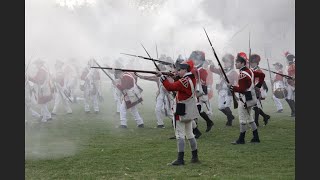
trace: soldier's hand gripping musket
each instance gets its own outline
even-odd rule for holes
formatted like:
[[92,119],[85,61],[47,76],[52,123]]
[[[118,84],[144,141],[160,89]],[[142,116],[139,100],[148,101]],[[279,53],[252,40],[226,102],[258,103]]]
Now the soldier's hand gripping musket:
[[[223,74],[225,79],[228,84],[230,83],[221,64],[218,57],[217,56],[217,55],[213,47],[211,42],[205,29],[206,28],[203,28],[208,39],[210,45],[213,51],[215,57],[218,62],[218,63]],[[234,107],[235,109],[238,108],[238,103],[236,99],[235,94],[232,90],[231,92],[232,94]]]

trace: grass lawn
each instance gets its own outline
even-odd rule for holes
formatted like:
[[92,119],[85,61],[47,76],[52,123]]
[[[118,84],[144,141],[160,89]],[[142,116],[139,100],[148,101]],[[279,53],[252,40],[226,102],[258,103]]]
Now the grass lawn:
[[[215,125],[211,132],[205,133],[206,123],[201,117],[198,124],[203,135],[198,140],[198,147],[200,164],[190,164],[191,154],[188,141],[185,148],[185,157],[186,165],[177,167],[168,166],[166,165],[176,159],[177,153],[176,140],[169,139],[174,133],[169,118],[165,119],[165,129],[155,129],[156,121],[154,112],[155,102],[155,83],[145,81],[140,85],[144,90],[143,94],[144,102],[139,107],[140,115],[144,118],[145,128],[138,129],[132,116],[128,112],[128,129],[121,129],[115,128],[119,123],[119,116],[115,113],[116,107],[108,83],[104,83],[104,100],[99,114],[85,114],[83,104],[72,104],[73,115],[64,115],[62,107],[59,115],[47,123],[39,123],[31,117],[27,112],[25,116],[28,121],[25,127],[25,179],[32,179],[168,179],[280,179],[295,179],[295,120],[289,116],[290,110],[288,105],[283,99],[284,113],[275,113],[276,109],[270,95],[264,102],[264,111],[272,117],[267,126],[263,126],[262,116],[260,122],[259,132],[261,144],[230,145],[230,142],[236,140],[239,135],[238,111],[233,109],[233,113],[236,117],[232,127],[225,127],[226,117],[217,108],[217,95],[212,99]],[[250,141],[252,134],[250,130],[246,132],[246,142]],[[52,103],[48,108],[52,111]]]

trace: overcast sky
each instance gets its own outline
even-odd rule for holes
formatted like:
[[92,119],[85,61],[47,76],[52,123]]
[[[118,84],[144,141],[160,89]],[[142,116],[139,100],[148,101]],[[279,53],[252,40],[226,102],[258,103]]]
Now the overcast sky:
[[156,57],[155,43],[157,45],[159,54],[164,54],[176,58],[181,54],[188,57],[192,50],[202,50],[206,53],[207,59],[212,59],[216,62],[202,27],[205,27],[220,59],[226,51],[235,54],[240,51],[249,52],[249,33],[250,31],[252,53],[257,53],[264,59],[266,49],[271,62],[285,62],[283,54],[286,50],[295,53],[295,5],[294,0],[170,0],[139,0],[60,0],[26,0],[25,15],[25,40],[26,60],[32,56],[42,57],[49,61],[53,61],[57,58],[66,58],[75,57],[82,60],[92,57],[108,57],[112,60],[119,57],[127,58],[119,53],[123,52],[146,56],[140,44],[144,45],[153,57]]

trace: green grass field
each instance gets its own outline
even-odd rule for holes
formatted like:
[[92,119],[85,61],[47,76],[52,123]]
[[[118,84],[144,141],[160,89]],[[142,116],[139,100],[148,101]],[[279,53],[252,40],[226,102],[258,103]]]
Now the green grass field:
[[[32,179],[238,179],[295,179],[295,120],[289,116],[290,110],[288,105],[283,99],[284,113],[274,113],[276,109],[270,95],[264,103],[264,111],[271,116],[268,126],[263,126],[262,116],[260,122],[259,132],[261,144],[230,145],[230,142],[238,139],[239,133],[238,111],[233,109],[233,113],[236,117],[232,127],[225,127],[226,118],[217,108],[217,94],[213,100],[214,118],[215,126],[212,131],[205,133],[206,124],[202,118],[198,124],[203,135],[198,140],[198,148],[201,164],[190,164],[191,154],[189,144],[185,146],[185,166],[174,167],[166,165],[176,159],[177,154],[176,141],[167,139],[174,135],[170,120],[165,118],[166,129],[155,129],[156,120],[154,112],[156,84],[151,82],[142,82],[144,102],[138,107],[145,123],[145,129],[138,129],[132,116],[128,112],[128,129],[121,129],[115,128],[119,123],[119,117],[115,114],[116,108],[108,83],[104,85],[104,100],[99,114],[85,114],[82,104],[72,104],[73,115],[65,115],[63,110],[48,123],[37,123],[27,112],[25,116],[28,121],[25,128],[25,179]],[[250,141],[252,134],[250,130],[246,133],[246,142]],[[52,110],[52,103],[49,108]]]

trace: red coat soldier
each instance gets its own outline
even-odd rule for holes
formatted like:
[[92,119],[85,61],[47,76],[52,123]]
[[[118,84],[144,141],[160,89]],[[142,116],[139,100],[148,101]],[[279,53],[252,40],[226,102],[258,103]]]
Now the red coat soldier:
[[191,163],[196,163],[200,161],[198,159],[197,142],[194,135],[192,131],[192,124],[193,120],[197,118],[199,114],[196,103],[197,103],[195,91],[196,80],[194,76],[191,72],[191,68],[192,70],[194,65],[191,60],[188,60],[179,65],[178,73],[181,78],[177,81],[170,83],[166,76],[162,75],[160,79],[164,86],[168,91],[177,91],[177,94],[175,98],[175,107],[174,112],[175,126],[175,133],[177,141],[178,152],[178,156],[177,160],[173,161],[170,165],[184,165],[184,156],[185,136],[189,141],[192,153]]
[[[289,79],[287,79],[287,84],[288,84],[287,88],[288,94],[286,98],[286,100],[288,103],[291,109],[291,117],[295,117],[295,80]],[[295,56],[292,54],[288,52],[286,52],[285,55],[287,60],[288,66],[287,72],[289,76],[295,78]]]
[[120,81],[116,86],[122,93],[123,97],[120,99],[122,99],[120,107],[120,128],[127,128],[127,120],[126,113],[127,115],[127,110],[130,110],[137,124],[137,127],[142,128],[144,127],[144,123],[143,120],[140,115],[137,108],[137,105],[143,101],[141,95],[141,91],[136,84],[137,78],[133,73],[127,72],[118,71],[117,73],[119,73],[120,77]]
[[[253,109],[255,112],[255,122],[258,127],[259,125],[259,116],[260,114],[263,118],[264,123],[266,126],[268,122],[270,118],[270,117],[267,113],[266,115],[262,109],[262,104],[261,100],[264,100],[266,97],[268,89],[266,84],[265,81],[264,81],[262,85],[262,88],[258,89],[256,89],[257,99],[258,97],[257,105],[253,107]],[[261,59],[259,55],[257,54],[252,54],[249,59],[250,66],[254,72],[264,73],[263,72],[260,68],[259,65]],[[259,79],[256,77],[254,81],[256,85],[258,83]]]
[[[253,137],[251,140],[252,143],[259,143],[260,141],[257,127],[253,119],[253,113],[252,108],[257,102],[255,91],[255,88],[261,88],[265,75],[262,73],[256,71],[252,71],[250,68],[246,67],[247,61],[245,53],[239,52],[236,58],[236,62],[235,66],[240,71],[239,75],[238,86],[234,86],[229,83],[229,87],[231,91],[238,92],[240,100],[238,110],[239,113],[240,131],[239,139],[231,143],[234,144],[245,144],[245,135],[248,123],[250,125],[253,133]],[[258,82],[255,86],[254,81],[255,76],[258,78]]]

